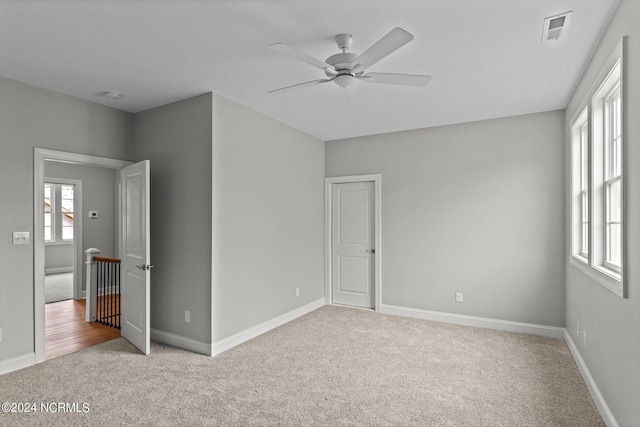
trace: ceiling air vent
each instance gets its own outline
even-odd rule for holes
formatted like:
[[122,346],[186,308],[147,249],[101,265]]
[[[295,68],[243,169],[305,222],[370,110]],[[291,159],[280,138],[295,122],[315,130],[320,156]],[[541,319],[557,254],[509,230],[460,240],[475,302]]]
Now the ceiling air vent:
[[541,42],[546,43],[552,41],[557,41],[562,36],[566,33],[571,17],[572,11],[570,11],[565,13],[545,18],[544,22]]

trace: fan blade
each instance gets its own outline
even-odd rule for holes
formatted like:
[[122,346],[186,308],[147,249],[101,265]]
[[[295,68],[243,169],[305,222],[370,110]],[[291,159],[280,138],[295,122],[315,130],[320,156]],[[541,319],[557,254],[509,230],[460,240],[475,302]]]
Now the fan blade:
[[414,37],[402,28],[396,27],[353,61],[353,64],[356,64],[352,72],[357,73],[365,70],[388,55],[411,41]]
[[431,80],[431,76],[425,75],[399,74],[393,73],[370,73],[360,76],[356,76],[356,78],[365,82],[372,83],[390,84],[410,86],[421,87],[426,86]]
[[305,82],[273,90],[266,92],[270,94],[275,93],[284,93],[289,91],[315,85],[318,84],[329,82],[333,80],[333,78],[329,79],[322,79]]
[[323,70],[329,70],[334,73],[336,72],[335,68],[331,65],[312,57],[293,48],[281,43],[275,43],[267,46],[270,49],[281,54],[288,56],[303,62],[316,68]]

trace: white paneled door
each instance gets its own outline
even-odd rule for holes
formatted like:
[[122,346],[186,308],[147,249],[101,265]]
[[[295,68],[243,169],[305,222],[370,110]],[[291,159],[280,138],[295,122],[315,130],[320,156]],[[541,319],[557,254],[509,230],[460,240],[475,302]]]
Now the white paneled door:
[[375,259],[374,234],[375,215],[374,202],[374,181],[333,184],[331,221],[332,227],[331,233],[332,271],[332,303],[368,308],[374,308],[375,301],[374,286]]
[[145,354],[150,354],[150,271],[152,267],[150,263],[149,196],[149,172],[150,162],[146,160],[121,169],[122,249],[121,258],[122,302],[121,323],[123,336]]

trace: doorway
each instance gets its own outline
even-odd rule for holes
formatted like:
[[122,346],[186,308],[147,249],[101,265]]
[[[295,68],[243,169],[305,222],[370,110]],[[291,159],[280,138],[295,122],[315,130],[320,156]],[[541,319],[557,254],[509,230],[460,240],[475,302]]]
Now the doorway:
[[[132,162],[125,161],[36,148],[34,152],[34,230],[33,234],[34,252],[34,325],[35,347],[35,362],[39,363],[45,360],[45,291],[44,287],[45,265],[45,229],[44,216],[42,212],[42,202],[44,198],[45,168],[45,161],[57,162],[113,169],[121,169],[132,164]],[[74,259],[74,265],[83,266],[81,246],[77,244]],[[81,274],[77,273],[75,277],[80,277],[79,283],[80,289],[82,285]],[[82,241],[82,237],[76,235],[76,242]],[[76,291],[79,285],[75,285]]]
[[82,180],[60,178],[48,176],[45,178],[43,203],[44,215],[45,272],[45,304],[49,304],[74,299],[82,299],[82,276],[78,256],[78,251],[81,247],[82,239],[82,216],[76,214],[82,211]]
[[371,309],[380,310],[381,297],[381,174],[325,178],[325,292],[327,304],[338,304]]
[[99,247],[105,255],[117,257],[116,233],[117,203],[117,170],[95,166],[45,160],[44,207],[44,223],[45,267],[44,285],[45,293],[45,361],[61,356],[119,337],[121,330],[96,322],[86,322],[86,273],[84,248]]

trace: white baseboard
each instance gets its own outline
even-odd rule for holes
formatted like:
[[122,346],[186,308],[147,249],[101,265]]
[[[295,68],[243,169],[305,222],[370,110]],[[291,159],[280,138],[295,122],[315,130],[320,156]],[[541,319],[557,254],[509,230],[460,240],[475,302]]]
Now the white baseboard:
[[66,267],[48,268],[45,269],[45,275],[57,274],[66,273],[70,273],[74,271],[73,266],[69,267]]
[[325,298],[323,297],[313,302],[272,319],[240,332],[231,336],[215,342],[211,344],[211,355],[214,356],[251,339],[315,310],[325,305]]
[[433,311],[381,304],[380,313],[401,316],[469,326],[512,332],[523,333],[558,339],[563,339],[564,335],[564,328],[495,319],[465,315]]
[[151,328],[150,334],[151,340],[159,342],[183,349],[190,351],[207,355],[211,355],[211,345],[207,343],[202,342],[171,333]]
[[569,332],[565,328],[564,335],[564,339],[578,367],[594,401],[604,422],[610,427],[618,427],[618,424],[598,388],[586,364],[582,358]]
[[35,364],[35,353],[31,352],[23,355],[11,358],[6,360],[0,361],[0,375],[1,375],[31,366]]

